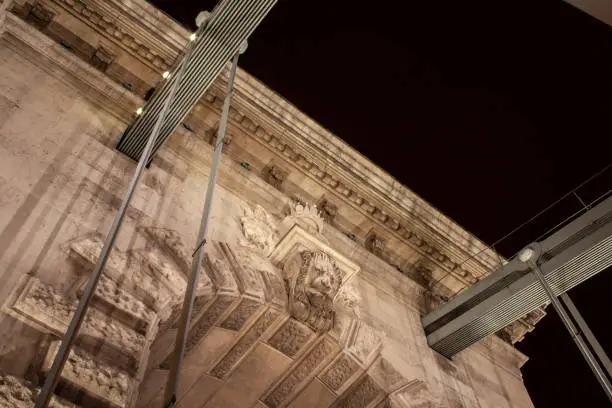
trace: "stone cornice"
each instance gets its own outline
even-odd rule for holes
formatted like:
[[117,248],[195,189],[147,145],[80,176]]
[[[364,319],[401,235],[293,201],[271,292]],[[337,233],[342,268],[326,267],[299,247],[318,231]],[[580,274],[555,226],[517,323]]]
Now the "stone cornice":
[[[236,106],[241,105],[243,112],[239,109],[238,121],[250,135],[260,139],[323,185],[337,193],[355,208],[386,229],[392,234],[427,256],[466,285],[489,273],[499,265],[499,257],[481,242],[356,151],[243,70],[239,70],[236,83]],[[82,0],[44,0],[59,4],[103,35],[119,44],[136,58],[162,70],[170,66],[186,40],[189,32],[160,11],[142,0],[122,1]],[[215,87],[222,86],[224,77]]]
[[27,58],[31,58],[41,68],[53,74],[62,80],[79,89],[95,104],[122,120],[127,120],[131,114],[143,102],[140,98],[128,91],[86,62],[72,54],[66,52],[61,45],[47,37],[15,15],[9,12],[6,16],[5,25],[4,40],[21,50],[20,54]]
[[[474,237],[430,206],[423,200],[374,165],[353,149],[317,124],[244,71],[238,71],[232,120],[249,135],[266,144],[301,171],[336,193],[352,206],[398,238],[426,256],[467,286],[473,284],[475,280],[489,273],[499,265],[500,258]],[[222,76],[205,99],[213,106],[219,105],[215,99],[221,99],[226,75]],[[465,260],[480,252],[478,256],[462,265]]]
[[40,3],[55,4],[60,6],[113,42],[120,46],[139,60],[161,71],[168,70],[187,42],[190,33],[160,10],[143,1],[97,0],[82,1],[78,0],[45,0]]

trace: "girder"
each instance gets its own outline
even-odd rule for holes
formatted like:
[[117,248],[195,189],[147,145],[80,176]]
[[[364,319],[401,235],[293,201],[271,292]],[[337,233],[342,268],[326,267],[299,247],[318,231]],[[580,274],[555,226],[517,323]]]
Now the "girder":
[[[446,356],[450,357],[474,343],[512,323],[516,320],[548,302],[547,295],[528,264],[523,262],[518,257],[513,259],[496,272],[476,284],[471,288],[457,295],[447,303],[422,318],[429,345],[435,350]],[[612,265],[612,197],[604,201],[544,240],[529,246],[536,252],[537,262],[546,280],[556,296],[566,292],[577,285]]]
[[[151,154],[151,159],[161,146],[184,119],[210,86],[233,56],[237,53],[244,42],[261,22],[278,0],[222,0],[213,11],[207,23],[198,32],[192,55],[187,64],[169,111],[165,119]],[[172,75],[157,91],[145,107],[142,114],[125,131],[117,147],[118,150],[135,160],[139,160],[168,94],[177,77]]]

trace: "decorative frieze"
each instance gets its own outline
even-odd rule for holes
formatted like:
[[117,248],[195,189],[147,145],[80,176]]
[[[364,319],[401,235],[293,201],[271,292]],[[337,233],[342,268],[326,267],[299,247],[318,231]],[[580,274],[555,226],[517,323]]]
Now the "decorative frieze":
[[[51,286],[43,284],[35,278],[31,278],[26,284],[12,307],[13,311],[17,312],[24,322],[43,331],[47,331],[62,337],[67,329],[77,305],[77,298],[64,296]],[[84,319],[79,335],[89,343],[94,342],[112,346],[112,351],[106,348],[106,353],[111,353],[115,355],[116,363],[127,369],[135,371],[141,355],[144,349],[145,337],[141,334],[117,321],[110,318],[95,308],[90,308]],[[97,347],[96,343],[91,345]]]
[[[187,355],[195,348],[208,333],[212,327],[216,324],[234,302],[236,298],[228,296],[217,296],[207,309],[199,316],[194,314],[192,318],[192,322],[186,344],[185,353]],[[171,354],[166,359],[159,367],[165,369],[170,369],[170,364]]]
[[191,258],[190,253],[182,238],[178,232],[172,229],[149,227],[142,227],[137,230],[142,232],[161,248],[166,249],[167,251],[182,270],[186,273],[189,271],[191,264]]
[[220,327],[230,330],[238,331],[242,328],[249,318],[253,316],[262,305],[263,304],[251,299],[245,298],[240,301],[238,305],[221,324]]
[[[82,389],[91,396],[97,399],[104,401],[114,408],[122,408],[126,407],[131,393],[133,389],[132,378],[124,372],[101,361],[101,359],[91,355],[78,347],[71,350],[61,375],[61,380],[75,387]],[[59,348],[61,342],[57,341],[52,343],[42,368],[43,372],[49,371]]]
[[361,379],[349,390],[331,407],[336,408],[344,408],[367,407],[378,399],[384,398],[384,392],[371,377],[366,375]]
[[[0,405],[4,408],[32,408],[40,391],[39,388],[24,380],[0,372]],[[70,402],[63,401],[53,396],[48,408],[79,408]]]
[[71,11],[80,19],[101,33],[106,37],[119,44],[130,53],[139,59],[162,71],[169,69],[173,61],[166,60],[149,46],[142,43],[142,36],[137,36],[125,27],[120,26],[117,20],[108,15],[106,11],[98,8],[96,4],[92,2],[85,3],[79,0],[54,0],[54,2],[59,4]]
[[236,364],[251,348],[258,340],[265,331],[269,328],[272,323],[280,314],[279,310],[272,309],[268,309],[238,341],[220,361],[215,366],[211,371],[211,374],[218,378],[223,378],[233,369]]
[[313,331],[293,318],[289,318],[281,328],[272,336],[268,342],[269,344],[289,357],[294,358],[298,353],[308,342],[314,335]]
[[320,377],[321,381],[327,385],[331,389],[338,392],[350,379],[360,371],[360,365],[351,357],[348,354],[342,353],[329,367]]
[[135,297],[133,295],[117,285],[113,280],[103,275],[100,279],[94,294],[94,300],[106,304],[110,314],[126,323],[142,333],[146,333],[150,327],[150,325],[156,321],[157,315],[143,302]]
[[297,389],[315,376],[326,362],[333,357],[335,352],[338,350],[338,346],[328,337],[324,337],[321,341],[316,344],[306,355],[303,359],[295,364],[290,370],[289,374],[277,384],[264,400],[268,407],[275,408],[284,403]]
[[[107,261],[104,274],[121,288],[132,294],[143,302],[147,306],[158,312],[164,310],[173,297],[176,293],[177,288],[170,289],[170,285],[158,276],[152,276],[146,272],[157,271],[156,267],[149,271],[147,271],[139,265],[133,265],[128,262],[128,255],[115,249],[111,253]],[[102,237],[96,236],[77,239],[70,244],[70,249],[71,253],[77,260],[88,268],[92,268],[96,263],[103,245]]]

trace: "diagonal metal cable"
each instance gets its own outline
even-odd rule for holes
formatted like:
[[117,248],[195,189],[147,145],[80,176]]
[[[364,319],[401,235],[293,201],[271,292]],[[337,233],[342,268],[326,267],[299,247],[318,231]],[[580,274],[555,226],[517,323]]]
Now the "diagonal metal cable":
[[[611,168],[612,168],[612,163],[610,163],[598,171],[562,196],[558,199],[512,230],[508,233],[485,248],[467,258],[457,266],[460,267],[469,261],[486,251],[492,249],[521,229],[541,216],[563,200],[570,196],[575,194],[577,190],[581,188],[603,174]],[[583,207],[577,212],[564,220],[535,240],[536,242],[551,231],[568,222],[570,219],[575,217],[585,211]],[[451,272],[448,272],[429,285],[432,289],[445,278],[449,276]],[[589,207],[602,200],[604,196],[606,196],[611,192],[608,192],[598,198],[591,203],[588,204]],[[512,259],[516,254],[509,258]]]

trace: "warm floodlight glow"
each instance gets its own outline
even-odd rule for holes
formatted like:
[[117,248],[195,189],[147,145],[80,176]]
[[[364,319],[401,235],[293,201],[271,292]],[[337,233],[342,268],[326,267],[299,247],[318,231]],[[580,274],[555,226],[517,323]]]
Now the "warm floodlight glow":
[[167,71],[163,73],[162,76],[165,80],[166,79],[170,76],[170,72],[168,71]]
[[196,39],[196,33],[194,33],[190,36],[190,40],[193,41]]
[[141,106],[136,112],[137,115],[141,115],[143,113],[143,109]]

